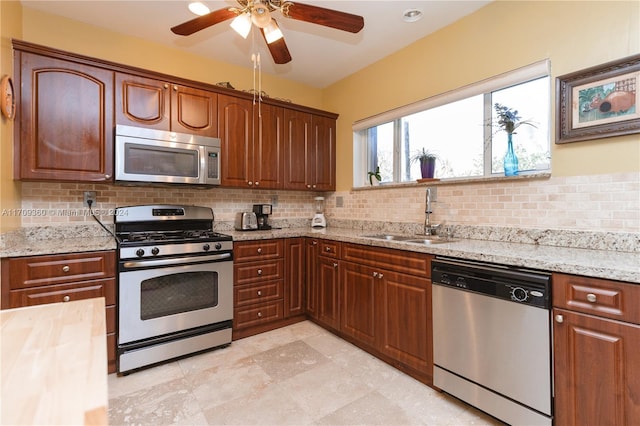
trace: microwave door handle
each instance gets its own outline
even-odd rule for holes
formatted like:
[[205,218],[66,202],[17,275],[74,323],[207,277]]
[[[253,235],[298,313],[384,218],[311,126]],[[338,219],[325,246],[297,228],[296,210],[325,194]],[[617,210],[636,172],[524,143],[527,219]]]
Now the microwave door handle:
[[207,147],[200,145],[198,148],[200,166],[198,172],[198,182],[205,185],[207,177]]
[[210,256],[200,256],[188,258],[177,258],[161,259],[138,261],[126,261],[122,264],[124,268],[135,268],[157,266],[162,266],[181,265],[193,263],[198,263],[210,261],[220,261],[231,258],[231,253],[224,253]]

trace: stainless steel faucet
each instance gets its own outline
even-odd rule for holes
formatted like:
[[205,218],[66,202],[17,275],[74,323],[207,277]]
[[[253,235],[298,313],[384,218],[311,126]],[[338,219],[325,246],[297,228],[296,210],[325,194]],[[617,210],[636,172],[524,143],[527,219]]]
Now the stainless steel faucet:
[[436,235],[436,230],[439,228],[440,224],[431,224],[430,219],[430,214],[432,213],[431,204],[432,199],[431,192],[431,188],[426,188],[426,203],[425,214],[424,235]]

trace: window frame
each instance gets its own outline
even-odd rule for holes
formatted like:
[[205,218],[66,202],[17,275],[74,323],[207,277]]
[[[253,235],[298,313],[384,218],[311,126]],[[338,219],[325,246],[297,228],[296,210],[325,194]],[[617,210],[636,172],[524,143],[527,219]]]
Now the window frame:
[[[479,95],[484,95],[484,117],[492,117],[491,93],[513,86],[522,84],[545,77],[549,77],[549,96],[551,92],[550,59],[545,59],[502,74],[406,105],[354,122],[352,127],[353,137],[354,162],[353,167],[353,187],[360,187],[369,186],[366,180],[368,159],[370,153],[367,147],[367,136],[363,130],[389,123],[394,123],[395,139],[400,141],[402,129],[398,124],[403,117],[464,99]],[[400,143],[394,143],[393,152],[393,185],[402,185],[411,182],[401,181],[400,158]],[[484,161],[483,170],[483,175],[475,176],[471,179],[489,179],[496,176],[492,171],[491,161]],[[492,152],[492,143],[485,143],[483,150],[484,158],[491,158]],[[490,140],[493,129],[487,125],[484,131],[485,141]],[[549,123],[547,137],[550,145],[551,120],[549,115]],[[470,179],[466,177],[447,178],[448,179]],[[550,172],[549,169],[533,172]]]

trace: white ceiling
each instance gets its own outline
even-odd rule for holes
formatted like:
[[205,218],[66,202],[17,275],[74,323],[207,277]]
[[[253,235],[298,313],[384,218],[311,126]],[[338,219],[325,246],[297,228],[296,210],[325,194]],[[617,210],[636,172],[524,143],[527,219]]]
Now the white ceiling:
[[[145,0],[124,1],[116,0],[21,0],[23,6],[66,17],[128,35],[160,43],[224,62],[252,68],[251,53],[260,52],[262,71],[319,88],[323,88],[456,21],[488,4],[492,0],[451,0],[447,1],[391,0],[304,0],[300,2],[364,16],[365,27],[359,34],[353,34],[317,25],[285,18],[274,13],[293,59],[288,64],[278,65],[274,64],[260,34],[254,30],[245,41],[229,27],[229,20],[186,37],[173,34],[169,28],[195,17],[187,8],[189,1]],[[419,8],[423,13],[423,19],[413,23],[402,22],[402,13],[409,8]],[[238,5],[234,0],[222,1],[202,0],[212,11]]]

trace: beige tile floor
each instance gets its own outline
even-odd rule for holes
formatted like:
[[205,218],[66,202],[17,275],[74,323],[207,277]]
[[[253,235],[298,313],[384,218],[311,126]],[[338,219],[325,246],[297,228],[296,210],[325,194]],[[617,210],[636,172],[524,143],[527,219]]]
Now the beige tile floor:
[[233,342],[229,347],[208,352],[120,377],[114,374],[109,376],[109,420],[112,425],[354,425],[500,425],[498,421],[444,394],[437,392],[314,324],[307,321]]

